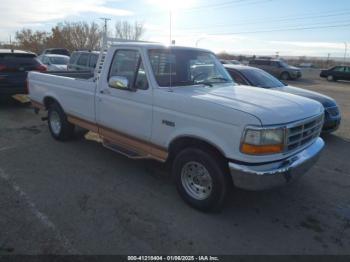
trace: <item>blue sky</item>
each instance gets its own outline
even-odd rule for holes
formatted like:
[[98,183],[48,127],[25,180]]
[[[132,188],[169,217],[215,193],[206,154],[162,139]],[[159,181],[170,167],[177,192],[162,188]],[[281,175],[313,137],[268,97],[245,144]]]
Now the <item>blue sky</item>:
[[[44,30],[49,30],[52,25],[64,21],[94,21],[100,23],[99,17],[111,17],[110,29],[117,20],[142,21],[146,29],[145,40],[169,42],[169,9],[172,9],[172,27],[173,39],[180,45],[197,46],[207,48],[217,52],[222,51],[247,54],[270,55],[277,52],[281,55],[288,55],[325,56],[329,53],[333,56],[344,56],[344,42],[348,42],[350,47],[350,0],[239,0],[219,0],[215,1],[205,0],[138,0],[134,1],[108,0],[87,0],[83,1],[69,0],[2,0],[0,4],[0,14],[2,18],[0,22],[0,41],[7,41],[10,35],[14,36],[15,31],[23,27]],[[314,29],[304,30],[299,29],[310,27]]]

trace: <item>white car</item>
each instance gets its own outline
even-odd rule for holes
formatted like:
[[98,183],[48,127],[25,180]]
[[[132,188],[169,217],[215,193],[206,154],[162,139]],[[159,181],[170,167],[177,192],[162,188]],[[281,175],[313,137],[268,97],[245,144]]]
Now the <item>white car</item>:
[[95,74],[79,80],[79,74],[74,72],[50,73],[29,72],[29,95],[36,110],[48,110],[48,126],[53,138],[62,141],[72,137],[74,126],[79,126],[99,134],[105,147],[134,159],[152,159],[171,163],[173,175],[179,192],[183,199],[192,206],[200,210],[211,211],[220,208],[232,186],[250,190],[261,190],[287,184],[304,174],[317,160],[324,145],[323,141],[319,136],[322,127],[324,111],[323,107],[319,102],[290,94],[251,87],[235,85],[231,78],[220,62],[211,51],[185,47],[167,47],[159,44],[126,42],[122,42],[109,48],[107,54],[100,55]]
[[67,71],[67,65],[69,61],[69,56],[53,54],[43,54],[45,55],[40,55],[38,58],[41,62],[47,66],[47,70],[50,71]]

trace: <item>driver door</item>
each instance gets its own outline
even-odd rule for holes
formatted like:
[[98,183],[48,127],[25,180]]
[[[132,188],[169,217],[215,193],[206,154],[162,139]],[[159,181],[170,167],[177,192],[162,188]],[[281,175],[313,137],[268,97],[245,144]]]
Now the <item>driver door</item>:
[[[113,56],[108,75],[106,80],[100,82],[100,91],[96,96],[96,119],[99,126],[100,135],[116,145],[122,146],[124,148],[142,154],[149,152],[149,148],[148,143],[151,137],[152,119],[152,93],[150,88],[146,71],[144,68],[142,57],[139,49],[117,49]],[[112,87],[109,83],[110,77],[121,77],[128,81],[128,88],[120,88]]]

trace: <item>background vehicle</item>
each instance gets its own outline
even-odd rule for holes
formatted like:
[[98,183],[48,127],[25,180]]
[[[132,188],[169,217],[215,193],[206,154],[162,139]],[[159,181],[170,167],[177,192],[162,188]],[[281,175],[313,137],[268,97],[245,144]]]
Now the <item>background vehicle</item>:
[[70,56],[70,53],[67,49],[63,48],[48,48],[50,49],[45,49],[41,54],[41,55],[50,54],[56,54],[61,55]]
[[52,54],[45,54],[47,55],[42,55],[37,58],[41,61],[41,62],[47,66],[47,70],[50,71],[66,71],[67,69],[67,65],[69,61],[69,56]]
[[228,64],[241,65],[241,63],[237,60],[228,60],[222,59],[219,61],[223,64]]
[[294,80],[300,78],[302,75],[301,71],[299,68],[292,66],[289,65],[283,61],[278,59],[257,59],[249,61],[249,66],[251,66],[259,68],[271,74],[280,79],[285,80]]
[[23,94],[27,93],[26,85],[27,73],[29,71],[46,71],[46,66],[44,65],[37,59],[35,54],[33,53],[17,50],[0,49],[0,95],[6,95]]
[[252,67],[246,66],[224,65],[226,69],[237,84],[246,85],[264,88],[293,94],[309,98],[315,100],[319,102],[324,106],[325,110],[325,118],[323,127],[322,132],[333,132],[337,130],[340,124],[341,120],[341,115],[338,107],[335,100],[330,97],[323,95],[319,93],[310,91],[303,89],[297,87],[289,86],[275,78],[275,77],[264,71],[260,69]]
[[349,80],[350,82],[350,66],[336,66],[332,68],[327,70],[322,70],[320,74],[320,77],[326,78],[330,81],[345,80]]
[[77,71],[88,71],[88,70],[92,71],[95,69],[99,54],[99,52],[95,51],[74,51],[71,56],[68,64],[67,67],[68,70]]
[[99,134],[105,147],[135,159],[151,158],[162,162],[167,161],[172,164],[172,171],[178,191],[184,200],[195,208],[206,211],[213,211],[221,207],[233,184],[237,187],[252,190],[261,190],[286,184],[304,174],[317,160],[324,145],[323,139],[319,138],[323,120],[323,108],[321,104],[309,99],[284,93],[235,85],[227,72],[213,53],[207,50],[175,46],[169,47],[158,44],[148,43],[122,42],[109,48],[106,55],[101,51],[93,78],[89,80],[66,76],[75,72],[45,74],[32,72],[29,75],[29,91],[33,106],[39,109],[48,110],[48,124],[52,137],[58,140],[66,140],[72,137],[75,125],[91,130]]

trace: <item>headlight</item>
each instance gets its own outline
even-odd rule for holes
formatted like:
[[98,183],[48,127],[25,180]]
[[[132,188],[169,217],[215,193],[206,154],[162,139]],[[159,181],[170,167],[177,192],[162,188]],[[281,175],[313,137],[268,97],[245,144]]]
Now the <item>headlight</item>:
[[260,129],[246,128],[241,144],[240,149],[242,153],[255,155],[264,154],[279,153],[283,151],[284,147],[284,139],[285,129],[281,128],[271,129]]

